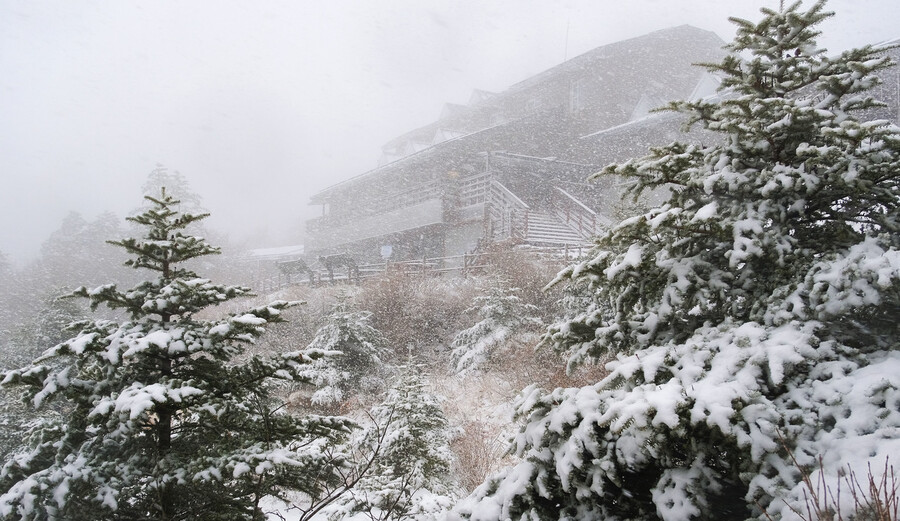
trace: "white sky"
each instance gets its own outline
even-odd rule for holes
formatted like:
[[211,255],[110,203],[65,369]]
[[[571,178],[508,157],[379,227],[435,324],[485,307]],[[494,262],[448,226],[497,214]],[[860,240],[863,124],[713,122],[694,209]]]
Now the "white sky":
[[[0,0],[0,235],[0,250],[19,263],[35,255],[41,243],[71,210],[91,219],[105,210],[123,215],[140,204],[140,187],[157,162],[185,174],[212,214],[211,225],[241,238],[256,236],[256,245],[283,245],[316,209],[308,206],[308,197],[324,187],[375,167],[382,144],[399,134],[435,120],[444,102],[466,103],[473,88],[496,91],[597,46],[686,23],[717,32],[727,42],[734,34],[728,15],[757,20],[760,6],[777,7],[777,0],[445,0],[147,0]],[[895,0],[832,0],[827,7],[838,14],[823,26],[821,45],[832,51],[900,36],[900,3]]]

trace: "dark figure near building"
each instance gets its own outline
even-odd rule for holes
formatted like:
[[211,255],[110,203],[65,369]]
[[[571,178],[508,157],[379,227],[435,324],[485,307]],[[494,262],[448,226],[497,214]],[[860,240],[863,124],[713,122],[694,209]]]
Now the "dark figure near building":
[[324,256],[320,256],[318,261],[327,269],[330,281],[334,282],[334,272],[335,268],[343,266],[347,267],[347,275],[348,281],[359,280],[359,269],[356,262],[350,254],[343,253]]

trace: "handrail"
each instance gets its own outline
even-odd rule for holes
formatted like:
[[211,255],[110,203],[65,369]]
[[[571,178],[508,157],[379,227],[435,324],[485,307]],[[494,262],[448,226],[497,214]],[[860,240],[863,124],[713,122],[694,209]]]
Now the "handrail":
[[498,189],[501,193],[503,197],[503,200],[509,200],[522,209],[526,210],[530,210],[529,206],[501,183],[496,180],[492,180],[491,184],[493,189],[494,188]]
[[492,179],[490,189],[489,206],[490,218],[492,229],[491,238],[514,238],[523,239],[528,236],[529,218],[530,207],[501,183]]
[[466,177],[460,180],[459,189],[459,196],[460,206],[464,207],[485,202],[488,196],[490,189],[491,176],[489,172],[485,172]]
[[593,215],[597,215],[597,213],[593,210],[584,204],[572,195],[563,189],[558,187],[553,187],[558,191],[564,195],[568,199],[587,212]]
[[554,187],[556,196],[552,198],[552,202],[554,209],[561,218],[564,219],[566,224],[584,238],[586,238],[596,235],[599,231],[599,223],[600,215],[563,189],[558,187]]

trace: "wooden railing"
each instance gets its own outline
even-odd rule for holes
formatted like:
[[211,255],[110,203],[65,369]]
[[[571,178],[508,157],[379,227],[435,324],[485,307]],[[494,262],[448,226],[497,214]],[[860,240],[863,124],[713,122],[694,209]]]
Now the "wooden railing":
[[379,213],[386,208],[394,209],[404,207],[413,206],[427,200],[437,198],[442,195],[442,189],[441,184],[437,181],[429,181],[411,187],[403,191],[369,201],[367,201],[367,209],[369,209],[374,213]]
[[345,211],[338,213],[331,213],[307,221],[307,232],[314,233],[340,225],[349,223],[364,217],[376,215],[383,213],[387,210],[394,210],[417,205],[431,199],[440,198],[443,194],[443,189],[439,181],[428,181],[391,194],[387,196],[372,198],[361,198],[354,204],[344,203]]
[[527,238],[530,207],[523,201],[498,181],[494,180],[491,183],[488,204],[490,219],[492,228],[491,233],[493,239],[509,238],[522,239]]
[[482,172],[482,173],[466,177],[460,181],[459,192],[459,203],[460,207],[465,207],[486,202],[490,194],[491,176],[490,172]]
[[561,219],[571,228],[579,233],[582,237],[587,239],[595,236],[601,232],[601,224],[599,215],[594,211],[579,201],[573,196],[564,190],[558,187],[554,187],[551,198],[551,202],[553,209],[557,216]]
[[[248,285],[257,293],[268,293],[294,285],[342,284],[355,283],[387,273],[391,273],[406,276],[438,276],[449,274],[465,276],[478,274],[491,265],[494,256],[508,256],[508,252],[483,252],[452,256],[427,258],[406,261],[365,264],[358,265],[359,277],[349,278],[346,270],[334,272],[334,280],[330,279],[325,270],[314,270],[313,281],[305,274],[296,274],[292,276],[274,276],[253,281]],[[522,255],[534,256],[548,262],[557,263],[561,266],[580,257],[588,251],[582,245],[554,247],[531,247],[518,251]]]

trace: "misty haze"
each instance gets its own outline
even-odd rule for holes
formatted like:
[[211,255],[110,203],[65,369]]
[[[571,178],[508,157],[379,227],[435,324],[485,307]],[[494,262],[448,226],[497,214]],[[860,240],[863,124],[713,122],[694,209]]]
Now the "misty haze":
[[900,126],[900,3],[877,0],[476,1],[26,2],[0,0],[0,372],[0,520],[173,519],[470,521],[608,519],[897,520],[900,431]]

